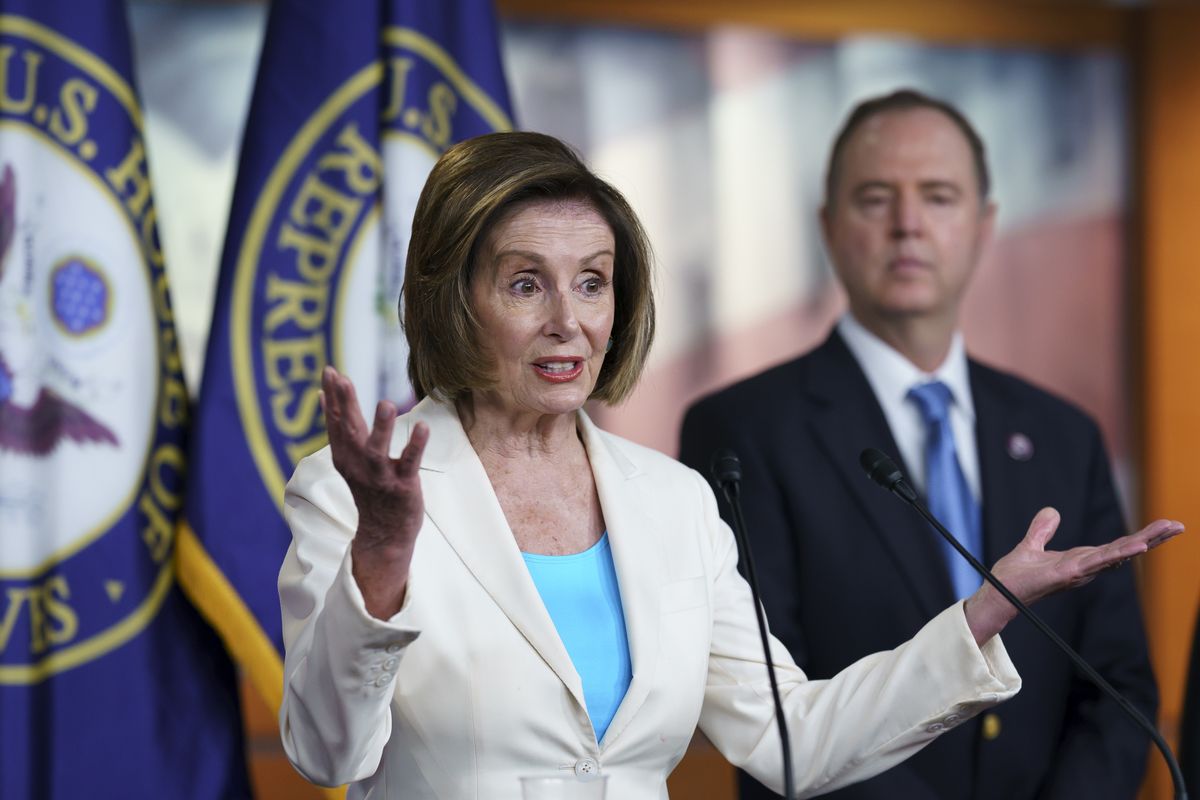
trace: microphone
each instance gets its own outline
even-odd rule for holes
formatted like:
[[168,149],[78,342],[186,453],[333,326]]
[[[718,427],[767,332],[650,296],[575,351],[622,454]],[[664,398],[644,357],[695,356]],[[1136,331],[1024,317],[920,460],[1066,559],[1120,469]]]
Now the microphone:
[[917,503],[917,495],[910,485],[905,481],[903,474],[890,458],[880,451],[869,447],[860,454],[860,464],[867,473],[871,480],[891,492],[895,493],[908,503]]
[[732,508],[735,534],[750,587],[766,665],[775,708],[775,716],[782,748],[784,777],[784,797],[791,800],[795,797],[790,739],[770,649],[768,632],[752,555],[745,534],[745,525],[740,500],[741,467],[739,458],[732,450],[721,448],[713,453],[710,463],[710,472]]
[[726,493],[732,491],[735,495],[739,494],[741,477],[740,460],[734,452],[728,449],[717,449],[712,456],[710,466],[710,471],[718,486]]
[[1041,632],[1047,637],[1099,688],[1110,697],[1150,736],[1164,757],[1171,774],[1176,800],[1188,800],[1180,768],[1170,749],[1156,727],[1128,700],[1115,689],[980,562],[933,516],[905,479],[903,473],[887,455],[875,448],[867,448],[860,455],[860,463],[870,479],[911,506],[941,534],[958,553],[966,559],[971,566]]

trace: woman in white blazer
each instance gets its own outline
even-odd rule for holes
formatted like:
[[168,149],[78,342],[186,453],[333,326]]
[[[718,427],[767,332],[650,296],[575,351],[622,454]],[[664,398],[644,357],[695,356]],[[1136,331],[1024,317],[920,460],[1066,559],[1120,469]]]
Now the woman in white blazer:
[[[666,779],[699,726],[729,760],[781,791],[781,753],[749,588],[736,570],[736,547],[704,479],[671,459],[597,429],[582,408],[587,399],[616,404],[634,388],[649,350],[654,324],[649,251],[639,222],[618,192],[591,174],[569,147],[538,133],[504,133],[471,139],[450,149],[434,167],[416,209],[403,293],[403,319],[411,350],[409,372],[420,402],[403,417],[386,401],[366,423],[349,380],[327,367],[322,392],[331,445],[301,463],[287,488],[286,509],[294,540],[278,577],[286,651],[281,733],[291,763],[315,784],[352,784],[350,798],[515,800],[522,775],[607,776],[609,800],[666,799]],[[805,796],[864,779],[908,757],[943,731],[1014,694],[1021,683],[997,634],[1014,612],[986,583],[974,596],[942,612],[905,645],[865,658],[829,681],[808,681],[779,643],[771,643],[790,729],[797,786]],[[1181,525],[1162,521],[1097,550],[1044,553],[1058,517],[1049,510],[1036,517],[1024,542],[995,568],[1028,601],[1069,586],[1177,534]]]

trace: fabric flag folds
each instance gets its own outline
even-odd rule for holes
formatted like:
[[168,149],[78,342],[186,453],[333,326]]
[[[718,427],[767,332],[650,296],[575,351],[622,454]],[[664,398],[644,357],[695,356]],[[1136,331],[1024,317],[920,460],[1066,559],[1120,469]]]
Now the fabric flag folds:
[[269,705],[278,710],[282,692],[281,633],[276,577],[291,537],[281,516],[284,486],[299,459],[325,444],[325,428],[318,401],[322,368],[331,363],[354,380],[365,409],[384,396],[406,406],[414,400],[406,376],[407,351],[396,313],[413,208],[435,158],[455,141],[511,126],[491,0],[403,0],[345,3],[334,0],[277,0],[272,4],[243,146],[224,251],[197,416],[186,515],[191,529],[180,533],[181,575],[187,592],[205,612]]
[[249,797],[233,668],[217,638],[175,585],[176,519],[183,506],[188,410],[148,175],[140,106],[132,81],[129,34],[122,0],[4,0],[0,7],[0,796],[8,800],[74,798],[232,798]]

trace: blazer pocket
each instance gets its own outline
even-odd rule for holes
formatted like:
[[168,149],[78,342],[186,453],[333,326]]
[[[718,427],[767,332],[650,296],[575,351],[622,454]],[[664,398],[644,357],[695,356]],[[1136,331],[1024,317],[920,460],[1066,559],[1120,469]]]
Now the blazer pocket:
[[703,575],[667,583],[661,587],[661,614],[668,614],[706,606],[708,602],[707,580]]

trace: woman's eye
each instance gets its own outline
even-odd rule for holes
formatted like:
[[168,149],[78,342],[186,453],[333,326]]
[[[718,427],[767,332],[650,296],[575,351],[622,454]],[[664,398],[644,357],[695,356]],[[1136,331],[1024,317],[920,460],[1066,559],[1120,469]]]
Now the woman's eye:
[[512,283],[511,287],[516,293],[526,295],[531,295],[535,293],[537,289],[536,282],[531,278],[520,278]]
[[581,286],[582,292],[586,295],[596,295],[601,293],[606,285],[606,281],[599,277],[593,277],[585,280]]

